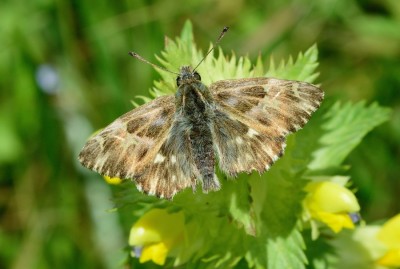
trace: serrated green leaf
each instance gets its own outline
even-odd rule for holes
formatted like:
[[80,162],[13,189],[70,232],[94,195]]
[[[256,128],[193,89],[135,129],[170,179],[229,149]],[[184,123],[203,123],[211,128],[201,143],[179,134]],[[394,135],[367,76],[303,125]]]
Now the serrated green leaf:
[[233,219],[238,223],[243,226],[247,234],[255,236],[256,230],[253,213],[251,207],[252,200],[250,194],[250,188],[246,179],[246,175],[238,178],[237,183],[233,187],[231,199],[229,201],[229,212]]
[[264,68],[261,56],[260,54],[259,57],[258,56],[256,64],[253,68],[253,73],[254,77],[260,77],[264,75]]
[[337,258],[335,254],[335,250],[328,241],[321,238],[317,240],[312,240],[309,236],[305,235],[304,237],[306,241],[307,248],[306,253],[309,258],[309,262],[306,267],[308,269],[339,269],[333,265],[337,262]]
[[325,116],[325,122],[322,127],[325,133],[319,140],[319,142],[322,146],[313,153],[313,158],[309,165],[308,164],[309,169],[323,169],[334,166],[339,166],[350,152],[360,143],[362,139],[368,132],[388,119],[390,113],[389,109],[380,107],[375,103],[367,107],[364,102],[360,102],[356,104],[348,103],[344,105],[336,103]]
[[182,29],[181,33],[180,38],[184,43],[191,44],[194,42],[193,29],[193,28],[192,24],[190,20],[186,20],[186,21]]
[[[256,268],[303,268],[306,261],[304,253],[304,244],[299,232],[298,221],[298,217],[301,211],[301,202],[304,196],[303,189],[306,183],[302,178],[301,171],[305,170],[307,163],[302,162],[302,169],[293,169],[293,163],[297,162],[292,154],[295,143],[291,140],[288,144],[287,150],[284,156],[273,166],[269,172],[265,173],[260,177],[253,175],[248,181],[251,188],[251,195],[253,199],[253,205],[254,211],[257,217],[257,234],[255,248],[251,247],[250,252],[246,257],[248,262],[257,264]],[[251,257],[257,257],[252,261]]]
[[268,250],[269,248],[268,257],[268,268],[277,268],[294,269],[298,269],[305,268],[305,264],[307,260],[303,252],[304,244],[303,239],[298,229],[293,229],[290,234],[284,237],[283,236],[279,236],[274,239],[268,241]]
[[303,253],[304,246],[301,238],[299,239],[297,233],[299,233],[297,223],[297,217],[300,211],[300,206],[303,196],[302,188],[304,187],[305,182],[295,176],[284,173],[284,163],[283,163],[272,168],[270,172],[266,173],[260,178],[253,177],[248,181],[252,189],[252,195],[254,202],[255,212],[257,212],[259,217],[257,229],[262,234],[257,234],[257,238],[265,241],[264,251],[269,255],[264,260],[268,263],[262,268],[302,268],[305,261],[305,257]]
[[293,229],[290,234],[273,238],[267,233],[265,233],[253,239],[249,245],[249,248],[246,253],[245,258],[250,268],[257,268],[262,269],[273,268],[280,269],[278,268],[298,269],[305,268],[306,258],[302,249],[297,246],[304,246],[302,237],[300,233],[297,229]]
[[279,67],[275,68],[274,61],[271,59],[270,67],[268,71],[264,76],[270,77],[274,77],[284,79],[288,79],[308,82],[311,83],[319,76],[315,71],[318,65],[317,58],[318,60],[318,50],[316,45],[312,45],[304,54],[300,52],[295,63],[293,62],[293,58],[289,57],[288,61],[285,63],[282,61]]

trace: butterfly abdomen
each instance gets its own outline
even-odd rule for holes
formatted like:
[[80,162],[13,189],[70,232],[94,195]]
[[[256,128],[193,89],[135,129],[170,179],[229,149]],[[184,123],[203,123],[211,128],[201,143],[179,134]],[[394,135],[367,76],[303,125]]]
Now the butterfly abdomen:
[[211,190],[219,190],[219,183],[215,176],[214,170],[215,162],[215,157],[214,153],[212,137],[211,132],[208,126],[202,123],[198,124],[194,124],[190,130],[190,136],[189,134],[193,158],[202,180],[203,184],[203,189],[206,193]]

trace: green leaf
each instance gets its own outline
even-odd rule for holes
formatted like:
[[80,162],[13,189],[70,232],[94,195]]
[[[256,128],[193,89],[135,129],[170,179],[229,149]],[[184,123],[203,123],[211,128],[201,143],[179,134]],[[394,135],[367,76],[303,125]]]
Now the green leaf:
[[352,150],[360,143],[362,139],[368,132],[388,119],[390,114],[390,110],[379,106],[375,103],[367,107],[363,101],[356,104],[346,103],[348,104],[343,105],[338,102],[333,106],[325,116],[325,122],[322,127],[325,133],[319,140],[319,142],[322,146],[313,153],[313,158],[309,165],[308,164],[309,169],[323,169],[335,166],[339,166]]
[[291,150],[289,149],[283,158],[274,165],[269,172],[264,173],[261,177],[252,176],[249,180],[250,187],[251,186],[254,210],[257,217],[257,239],[258,243],[255,251],[259,253],[261,244],[262,246],[261,250],[267,254],[260,262],[260,253],[251,255],[257,257],[256,263],[263,268],[304,268],[304,263],[307,261],[303,252],[304,244],[299,234],[298,221],[298,217],[301,211],[301,203],[304,195],[302,190],[305,184],[305,180],[301,180],[301,174],[294,171],[290,168],[292,161]]
[[312,45],[304,54],[300,52],[295,63],[290,56],[286,63],[283,60],[277,68],[274,62],[271,58],[270,67],[268,71],[264,76],[270,77],[274,77],[284,79],[288,79],[308,82],[311,83],[318,77],[319,73],[316,73],[315,71],[318,65],[318,50],[316,45]]
[[[317,240],[312,240],[309,234],[304,234],[304,239],[305,237],[307,247],[306,254],[309,258],[309,262],[307,265],[307,269],[337,269],[338,267],[333,265],[337,262],[337,258],[335,254],[335,248],[331,244],[331,242],[327,240],[323,240],[320,238]],[[344,266],[339,268],[345,268]],[[351,253],[353,252],[348,252]]]

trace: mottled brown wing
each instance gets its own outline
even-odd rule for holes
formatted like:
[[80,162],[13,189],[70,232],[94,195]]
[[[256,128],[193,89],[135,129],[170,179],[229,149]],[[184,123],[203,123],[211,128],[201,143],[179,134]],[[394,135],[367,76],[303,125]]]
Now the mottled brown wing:
[[287,135],[300,129],[305,125],[314,111],[318,109],[324,96],[323,91],[311,84],[303,82],[268,78],[250,78],[246,79],[224,80],[211,84],[210,89],[216,104],[216,119],[213,123],[213,134],[217,153],[219,157],[219,164],[222,170],[233,176],[240,172],[250,172],[254,170],[261,172],[269,169],[272,164],[283,154]]
[[135,176],[138,187],[146,193],[160,197],[170,199],[179,191],[188,187],[196,188],[196,178],[198,178],[199,174],[191,153],[189,133],[187,126],[183,117],[176,113],[171,128],[167,137],[161,146],[156,155],[141,173],[136,174]]
[[[174,96],[162,96],[121,116],[97,134],[89,139],[79,155],[79,161],[86,167],[106,176],[133,179],[139,190],[157,196],[169,198],[181,189],[192,186],[191,177],[182,171],[182,167],[191,166],[190,159],[183,156],[188,153],[181,148],[178,155],[176,146],[180,143],[175,141],[180,137],[171,136],[175,119],[175,105]],[[183,161],[183,165],[178,165],[178,160]]]
[[80,153],[79,158],[80,162],[86,167],[106,176],[125,178],[133,178],[137,173],[142,171],[152,159],[154,159],[160,148],[166,139],[173,121],[173,115],[175,111],[174,100],[173,96],[163,96],[152,101],[129,112],[118,118],[100,132],[89,139]]

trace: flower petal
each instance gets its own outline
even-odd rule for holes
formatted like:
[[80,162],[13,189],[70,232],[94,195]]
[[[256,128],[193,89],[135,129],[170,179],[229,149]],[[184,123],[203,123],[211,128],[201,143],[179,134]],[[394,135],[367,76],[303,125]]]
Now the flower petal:
[[308,200],[312,207],[317,207],[319,210],[332,213],[357,212],[361,209],[353,192],[342,186],[332,182],[326,181],[324,182],[313,182],[309,183],[306,187],[306,191],[309,192],[309,196],[306,199]]
[[114,185],[120,184],[122,181],[123,180],[117,177],[113,177],[113,178],[106,176],[104,176],[105,181],[109,184]]
[[141,263],[143,263],[151,260],[155,263],[159,265],[164,265],[168,253],[168,249],[166,245],[162,242],[159,243],[150,245],[143,248],[139,261]]
[[319,212],[318,215],[318,220],[324,223],[336,233],[340,232],[343,228],[355,229],[354,228],[354,224],[349,214],[345,213],[336,214],[324,212]]
[[396,268],[400,267],[400,249],[393,249],[391,250],[390,250],[381,258],[377,261],[377,264],[384,266],[392,267],[396,267]]
[[382,228],[377,235],[378,239],[385,244],[388,248],[393,249],[400,249],[400,214],[399,214],[394,217],[388,220],[382,227]]
[[130,231],[129,244],[132,246],[143,246],[160,242],[164,242],[167,246],[172,245],[177,241],[181,239],[184,229],[184,216],[182,212],[174,213],[169,213],[163,209],[152,209],[141,217],[133,226]]

